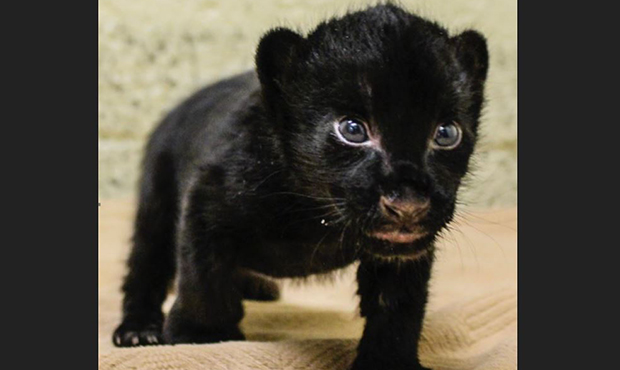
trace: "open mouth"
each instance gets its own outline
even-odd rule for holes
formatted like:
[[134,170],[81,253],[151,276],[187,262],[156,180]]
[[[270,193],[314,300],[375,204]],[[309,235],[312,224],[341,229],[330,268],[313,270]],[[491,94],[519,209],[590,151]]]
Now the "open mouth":
[[429,233],[422,231],[415,231],[395,230],[390,231],[377,231],[370,234],[371,237],[378,239],[387,241],[393,243],[411,243],[426,236]]

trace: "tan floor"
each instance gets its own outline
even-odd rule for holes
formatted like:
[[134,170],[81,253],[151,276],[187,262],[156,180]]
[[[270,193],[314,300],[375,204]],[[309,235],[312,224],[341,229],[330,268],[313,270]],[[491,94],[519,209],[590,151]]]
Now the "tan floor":
[[[350,268],[328,283],[283,281],[283,298],[277,303],[245,302],[246,317],[241,324],[249,341],[209,345],[165,346],[128,349],[117,349],[112,346],[111,334],[120,319],[120,284],[128,251],[134,207],[131,201],[117,200],[103,200],[100,209],[99,252],[99,369],[346,369],[354,355],[355,341],[360,335],[364,322],[357,317],[354,270]],[[446,369],[516,369],[516,209],[461,212],[456,222],[458,231],[449,233],[440,245],[431,288],[431,295],[420,353],[423,364],[437,370]],[[172,300],[171,296],[164,306],[169,307]]]

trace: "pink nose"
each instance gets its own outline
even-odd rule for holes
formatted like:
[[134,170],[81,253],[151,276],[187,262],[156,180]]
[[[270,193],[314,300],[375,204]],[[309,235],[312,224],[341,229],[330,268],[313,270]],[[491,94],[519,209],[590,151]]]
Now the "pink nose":
[[430,208],[430,199],[416,200],[409,199],[405,200],[399,199],[391,199],[381,195],[380,202],[380,208],[385,216],[395,221],[405,223],[413,223],[423,218],[428,212]]

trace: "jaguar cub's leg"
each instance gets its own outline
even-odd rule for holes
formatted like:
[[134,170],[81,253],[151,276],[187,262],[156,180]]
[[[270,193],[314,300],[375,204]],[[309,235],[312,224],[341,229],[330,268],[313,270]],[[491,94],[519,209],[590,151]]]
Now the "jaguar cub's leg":
[[123,306],[123,320],[114,332],[112,340],[115,345],[119,347],[158,344],[162,343],[161,332],[164,320],[161,307],[175,273],[175,226],[177,214],[176,189],[172,159],[164,154],[148,157],[145,165],[152,171],[144,171],[139,203],[135,221],[132,250],[128,262],[129,271],[125,278],[122,289],[124,293]]
[[379,260],[362,260],[358,270],[358,278],[361,314],[367,319],[363,335],[359,344],[357,357],[351,370],[389,369],[394,370],[428,370],[420,364],[417,353],[427,298],[427,288],[432,262],[432,255],[416,260],[406,260],[390,262]]
[[244,336],[237,327],[243,316],[242,293],[235,281],[235,267],[231,262],[232,258],[228,256],[218,255],[217,250],[231,252],[232,246],[225,240],[212,240],[205,249],[183,249],[180,264],[178,294],[177,298],[169,314],[164,326],[164,340],[168,343],[209,343],[233,340],[243,340]]
[[209,199],[218,198],[212,194],[204,194],[209,189],[199,188],[191,192],[179,227],[178,250],[178,269],[179,279],[176,300],[166,320],[163,333],[166,343],[209,343],[245,339],[238,326],[243,316],[242,292],[237,283],[236,274],[238,270],[236,262],[239,243],[225,230],[220,232],[217,222],[218,209],[204,209],[209,206]]

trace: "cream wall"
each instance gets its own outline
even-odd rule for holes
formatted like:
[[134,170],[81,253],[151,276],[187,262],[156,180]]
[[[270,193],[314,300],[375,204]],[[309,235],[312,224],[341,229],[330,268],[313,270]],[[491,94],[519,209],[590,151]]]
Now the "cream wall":
[[[357,8],[372,1],[312,0],[99,0],[99,192],[101,198],[134,197],[142,148],[149,133],[166,112],[190,93],[207,83],[252,67],[254,50],[260,35],[271,27],[281,25],[307,30],[319,21],[331,15],[343,13],[348,7]],[[470,206],[501,206],[514,205],[516,201],[516,0],[455,0],[417,1],[400,1],[406,7],[436,20],[454,32],[469,27],[482,31],[488,38],[491,57],[487,94],[489,100],[483,121],[483,138],[476,157],[476,170],[462,196],[464,203]]]

